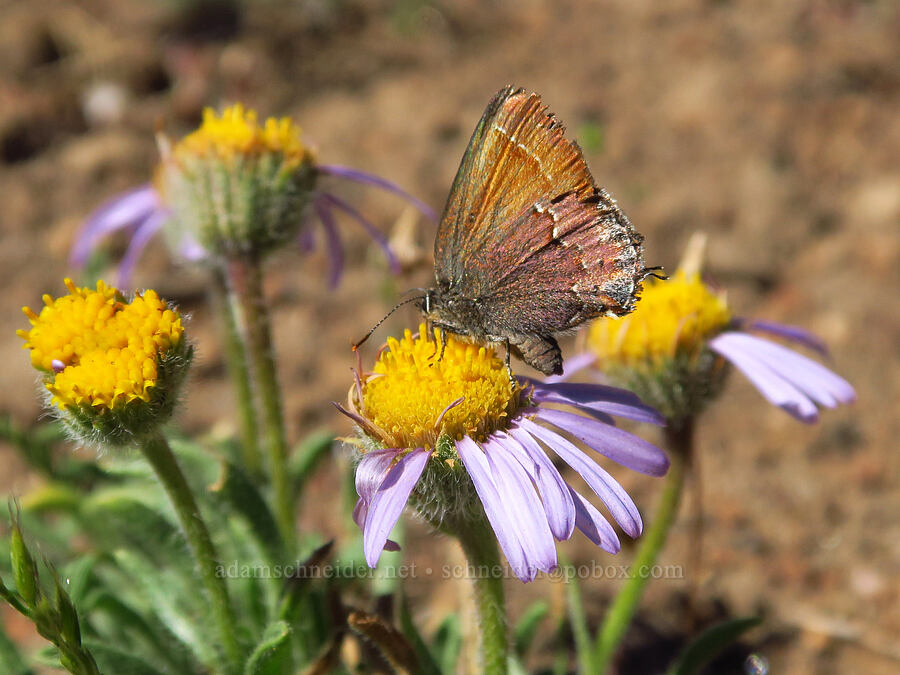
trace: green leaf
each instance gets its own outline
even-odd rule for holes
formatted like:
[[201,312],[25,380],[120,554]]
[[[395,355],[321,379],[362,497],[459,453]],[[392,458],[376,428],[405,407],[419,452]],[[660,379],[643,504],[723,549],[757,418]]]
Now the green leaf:
[[15,644],[6,632],[1,622],[0,625],[0,671],[9,675],[34,675],[34,671],[28,666],[23,656],[19,651]]
[[516,654],[523,659],[531,645],[538,628],[549,612],[549,604],[543,600],[538,600],[531,605],[524,613],[516,625],[513,634],[514,649]]
[[58,483],[48,483],[29,492],[22,499],[22,508],[34,514],[41,514],[58,511],[69,512],[78,512],[83,497],[83,493],[66,485]]
[[737,641],[743,633],[760,624],[762,620],[760,617],[746,617],[730,620],[716,624],[704,631],[688,645],[667,672],[667,675],[691,675],[697,672],[729,645]]
[[10,509],[11,528],[10,537],[10,556],[13,574],[13,579],[18,593],[27,607],[32,608],[39,598],[38,574],[34,560],[25,543],[19,521],[18,515],[13,513],[11,506]]
[[441,675],[441,670],[415,624],[406,598],[401,596],[399,611],[400,628],[410,643],[417,656],[418,664],[422,675]]
[[334,443],[334,434],[327,430],[312,433],[303,440],[290,456],[288,468],[294,483],[296,494],[300,494],[306,482],[312,474],[321,459],[327,455]]
[[114,557],[119,566],[127,575],[132,585],[131,590],[137,593],[144,604],[149,606],[166,628],[191,651],[200,662],[209,664],[218,661],[218,641],[208,617],[208,608],[199,579],[190,579],[170,566],[160,566],[130,551],[120,550],[115,552]]
[[106,643],[127,645],[130,653],[145,655],[157,664],[168,663],[170,672],[193,672],[198,668],[184,645],[173,638],[172,634],[164,624],[151,612],[140,613],[120,597],[111,593],[103,584],[89,594],[84,601],[83,608],[98,639],[102,636],[102,641]]
[[94,657],[101,672],[118,675],[164,675],[165,671],[159,670],[145,660],[127,651],[99,641],[86,641],[86,645]]
[[108,549],[127,548],[163,565],[170,566],[175,562],[190,563],[186,545],[171,508],[159,486],[141,481],[131,481],[120,487],[102,489],[89,496],[84,502],[82,511],[85,524],[94,532],[96,542]]
[[459,617],[455,614],[450,614],[443,621],[436,632],[434,639],[434,649],[441,671],[445,673],[455,673],[462,645],[462,635]]
[[222,467],[222,475],[213,488],[213,492],[218,494],[249,522],[251,532],[255,535],[270,557],[270,562],[281,562],[286,560],[286,552],[277,522],[265,499],[241,467],[234,463],[225,461]]
[[276,621],[267,628],[263,634],[261,641],[254,650],[247,662],[244,671],[246,675],[288,675],[294,671],[291,650],[291,629],[285,621]]
[[567,561],[564,565],[567,569],[566,579],[568,579],[566,586],[570,624],[575,642],[576,652],[580,672],[589,673],[595,672],[593,647],[582,603],[580,589],[574,569],[573,570]]

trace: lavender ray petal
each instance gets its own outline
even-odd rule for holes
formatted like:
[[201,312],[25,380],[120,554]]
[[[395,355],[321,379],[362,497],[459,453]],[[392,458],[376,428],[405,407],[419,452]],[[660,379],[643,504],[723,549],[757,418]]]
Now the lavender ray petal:
[[747,351],[742,341],[733,339],[738,333],[724,333],[709,341],[708,347],[728,360],[744,374],[764,397],[773,404],[783,409],[797,419],[809,424],[816,422],[818,418],[818,412],[814,403],[799,390],[751,352]]
[[613,517],[626,533],[633,538],[639,536],[642,530],[642,522],[640,514],[632,499],[617,481],[572,443],[558,434],[535,423],[528,418],[522,417],[517,422],[524,430],[542,441],[555,452],[576,471],[580,474],[609,510]]
[[158,196],[152,186],[145,185],[113,197],[90,215],[76,236],[70,255],[69,261],[72,266],[83,266],[98,240],[115,231],[143,221],[159,208]]
[[519,538],[518,531],[508,513],[496,486],[493,481],[487,459],[484,452],[473,440],[466,436],[455,442],[456,449],[472,481],[499,544],[517,577],[523,581],[532,581],[537,571],[529,567],[523,546]]
[[387,237],[381,232],[357,210],[346,202],[329,193],[320,193],[320,198],[326,201],[335,207],[345,212],[357,221],[381,247],[387,257],[389,265],[393,273],[399,274],[401,270],[400,264],[390,247]]
[[607,402],[642,408],[647,407],[637,395],[628,390],[607,385],[592,383],[579,383],[559,382],[549,383],[526,377],[535,387],[535,389],[563,396],[579,405],[584,405],[596,402]]
[[297,245],[303,253],[311,253],[315,248],[315,240],[314,231],[308,219],[302,228],[300,233],[296,238]]
[[492,438],[488,438],[484,443],[484,449],[492,475],[493,481],[508,510],[520,515],[514,522],[519,527],[519,537],[525,551],[529,564],[545,572],[549,572],[557,567],[556,548],[543,506],[532,482],[525,470],[503,444]]
[[597,358],[596,356],[587,352],[585,352],[563,361],[563,373],[560,375],[552,375],[544,378],[544,383],[557,383],[564,382],[580,371],[594,364]]
[[745,319],[738,319],[738,325],[744,330],[765,332],[803,345],[819,353],[824,357],[829,357],[829,349],[823,340],[814,334],[802,328],[770,321]]
[[551,390],[536,386],[534,390],[534,400],[540,402],[559,403],[573,406],[609,423],[602,415],[610,415],[661,426],[665,424],[665,419],[658,411],[651,407],[643,404],[624,403],[613,401],[606,401],[586,400],[576,395],[567,395],[563,392]]
[[326,237],[326,246],[328,251],[330,267],[329,286],[334,289],[340,280],[344,264],[344,250],[333,214],[326,206],[317,199],[314,203],[315,210],[323,226]]
[[348,167],[336,165],[320,165],[316,168],[323,173],[378,187],[399,196],[410,203],[429,219],[434,222],[438,222],[438,217],[433,209],[395,184],[381,177]]
[[[358,499],[354,508],[352,516],[354,521],[359,528],[364,531],[368,510],[368,504],[364,499]],[[398,543],[391,539],[387,539],[383,550],[388,551],[399,551],[401,548]]]
[[352,514],[353,522],[362,530],[364,527],[368,510],[368,502],[362,498],[359,498],[354,507]]
[[372,497],[363,533],[364,552],[366,560],[370,567],[375,567],[388,539],[390,533],[400,516],[416,483],[419,479],[430,456],[430,452],[417,447],[393,465]]
[[207,250],[201,245],[197,239],[187,232],[183,232],[178,247],[178,254],[184,259],[191,262],[195,262],[206,258],[208,254]]
[[366,504],[370,503],[375,492],[384,480],[393,461],[400,451],[396,449],[386,449],[369,452],[364,455],[357,466],[355,477],[355,486],[358,495]]
[[735,333],[734,341],[744,343],[746,351],[752,352],[764,361],[784,379],[790,382],[814,400],[827,407],[835,407],[840,403],[851,403],[856,398],[854,389],[848,382],[827,368],[803,355],[774,342],[743,333]]
[[119,266],[117,282],[120,288],[130,286],[134,266],[149,242],[163,226],[168,217],[166,211],[155,211],[141,224],[133,235]]
[[551,532],[559,540],[566,540],[570,538],[575,526],[575,506],[568,485],[539,444],[527,433],[512,427],[507,434],[497,434],[498,439],[515,457],[536,483],[541,496]]
[[587,538],[602,549],[616,555],[622,547],[614,529],[595,506],[569,486],[575,505],[576,513],[576,526]]
[[619,464],[639,472],[653,476],[664,476],[669,466],[668,457],[661,449],[639,437],[617,428],[580,415],[564,411],[545,408],[540,408],[537,417],[573,435],[593,449]]

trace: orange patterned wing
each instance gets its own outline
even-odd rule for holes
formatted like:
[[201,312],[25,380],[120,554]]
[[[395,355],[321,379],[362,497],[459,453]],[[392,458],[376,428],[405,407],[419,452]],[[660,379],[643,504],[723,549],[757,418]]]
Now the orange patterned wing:
[[437,235],[435,246],[435,262],[437,282],[460,285],[467,270],[466,261],[472,254],[490,244],[498,226],[511,221],[540,201],[571,193],[582,200],[594,194],[593,180],[578,146],[564,137],[565,129],[536,94],[509,87],[499,91],[488,106],[473,134],[456,175]]

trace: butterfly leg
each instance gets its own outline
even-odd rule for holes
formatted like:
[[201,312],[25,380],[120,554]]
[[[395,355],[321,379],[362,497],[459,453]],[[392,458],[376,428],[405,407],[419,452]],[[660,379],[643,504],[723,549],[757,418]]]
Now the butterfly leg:
[[[447,331],[450,327],[438,322],[429,322],[427,323],[429,334],[436,327],[440,332],[440,336],[439,334],[441,344],[440,355],[437,362],[440,362],[443,358],[446,347],[446,337]],[[432,354],[429,358],[429,360],[433,360],[438,351],[436,342],[435,344],[435,348]],[[432,362],[430,366],[435,365]]]
[[505,364],[510,383],[515,387],[518,383],[512,372],[511,365],[511,353],[512,349],[509,337],[504,337],[503,340],[506,348],[505,359]]

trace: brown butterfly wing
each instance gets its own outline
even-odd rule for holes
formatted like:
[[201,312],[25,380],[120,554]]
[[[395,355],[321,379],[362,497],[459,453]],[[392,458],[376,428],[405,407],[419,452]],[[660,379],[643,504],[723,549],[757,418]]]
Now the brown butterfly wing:
[[497,334],[548,336],[577,326],[600,315],[620,316],[632,311],[644,276],[642,239],[613,199],[604,190],[596,190],[590,197],[583,199],[571,193],[552,199],[540,200],[532,207],[519,215],[511,228],[523,234],[499,239],[478,255],[480,263],[495,271],[489,288],[483,288],[478,298],[478,305],[485,320],[486,329]]
[[569,192],[588,197],[593,193],[593,180],[577,145],[565,139],[563,127],[542,103],[538,95],[508,86],[496,95],[486,109],[472,136],[454,181],[438,232],[435,245],[435,262],[437,281],[455,284],[462,282],[474,253],[490,245],[499,226],[512,220],[539,200]]
[[546,337],[602,314],[622,315],[632,310],[644,273],[641,237],[607,192],[597,189],[578,146],[565,138],[563,127],[534,94],[506,88],[492,100],[475,131],[457,174],[435,245],[436,275],[439,284],[446,284],[455,295],[475,300],[485,329],[496,336],[531,335]]

